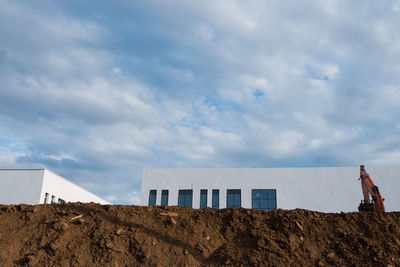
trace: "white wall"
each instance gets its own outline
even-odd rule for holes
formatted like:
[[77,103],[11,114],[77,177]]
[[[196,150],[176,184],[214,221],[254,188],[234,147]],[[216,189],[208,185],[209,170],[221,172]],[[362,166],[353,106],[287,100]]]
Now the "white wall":
[[51,203],[51,196],[55,195],[55,201],[58,202],[58,197],[68,202],[92,202],[104,204],[110,204],[109,202],[78,186],[58,175],[48,170],[42,169],[0,169],[0,204],[44,204],[45,193],[49,193],[48,203]]
[[44,203],[45,193],[49,193],[49,198],[48,203],[50,203],[51,197],[53,194],[56,198],[56,202],[60,198],[68,202],[93,202],[103,204],[110,204],[109,202],[84,189],[64,178],[46,169],[44,173],[44,177],[42,189],[40,195],[40,204]]
[[42,184],[43,181],[44,169],[0,169],[0,204],[23,204],[21,203],[30,204],[37,204],[39,201]]
[[[172,168],[143,169],[141,200],[141,205],[148,205],[149,190],[157,189],[157,204],[161,204],[161,190],[169,189],[169,205],[177,205],[179,189],[193,189],[193,208],[199,208],[201,189],[208,189],[208,206],[211,207],[212,189],[220,189],[220,208],[226,207],[226,189],[241,189],[242,199],[242,207],[251,208],[251,189],[277,189],[277,208],[288,209],[301,208],[329,212],[356,211],[362,196],[359,179],[359,167],[319,167],[317,168],[180,168],[176,169]],[[371,167],[365,166],[385,199],[386,211],[400,210],[400,182],[399,178],[400,167]]]

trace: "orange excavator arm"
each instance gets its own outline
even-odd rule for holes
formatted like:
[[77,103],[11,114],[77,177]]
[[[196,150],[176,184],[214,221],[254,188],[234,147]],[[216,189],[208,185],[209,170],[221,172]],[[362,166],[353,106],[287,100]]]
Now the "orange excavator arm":
[[360,167],[360,177],[363,195],[364,196],[364,200],[363,202],[365,205],[372,204],[369,196],[371,196],[375,211],[385,211],[384,202],[384,200],[381,195],[378,188],[373,182],[370,176],[366,171],[363,164]]

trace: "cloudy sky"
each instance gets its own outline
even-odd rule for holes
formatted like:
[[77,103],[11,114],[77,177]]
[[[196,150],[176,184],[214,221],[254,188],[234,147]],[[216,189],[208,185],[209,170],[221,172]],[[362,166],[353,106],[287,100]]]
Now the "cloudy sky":
[[0,168],[46,167],[114,203],[138,203],[142,168],[147,167],[267,167],[314,166],[400,165],[400,1],[195,1],[38,1],[0,0]]

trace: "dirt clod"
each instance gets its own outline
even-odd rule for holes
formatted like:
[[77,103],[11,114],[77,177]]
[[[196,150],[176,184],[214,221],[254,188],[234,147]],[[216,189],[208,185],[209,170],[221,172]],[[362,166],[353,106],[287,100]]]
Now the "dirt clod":
[[328,254],[327,257],[328,258],[331,260],[333,260],[336,256],[336,254],[332,252]]
[[64,221],[57,221],[59,222],[55,222],[53,226],[54,230],[59,231],[66,231],[69,227],[68,223],[67,223]]
[[400,266],[400,212],[380,213],[325,213],[303,210],[284,210],[264,211],[233,208],[217,210],[209,208],[196,210],[185,207],[151,207],[98,205],[94,204],[71,203],[60,205],[39,205],[35,206],[23,205],[0,206],[0,266],[321,266],[384,266],[389,267]]

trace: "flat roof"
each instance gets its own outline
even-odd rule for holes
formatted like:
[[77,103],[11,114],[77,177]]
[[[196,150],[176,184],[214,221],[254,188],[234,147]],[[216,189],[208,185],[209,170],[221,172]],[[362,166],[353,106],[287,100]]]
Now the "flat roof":
[[45,170],[45,168],[0,168],[0,172],[2,170]]

